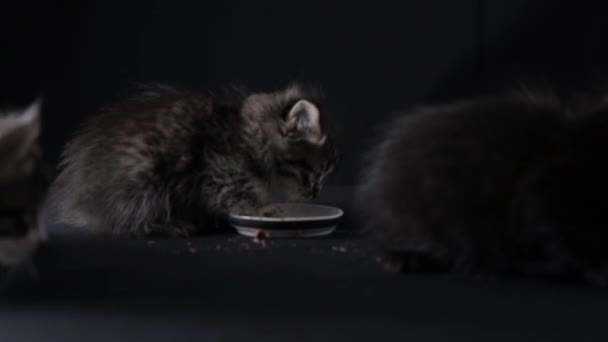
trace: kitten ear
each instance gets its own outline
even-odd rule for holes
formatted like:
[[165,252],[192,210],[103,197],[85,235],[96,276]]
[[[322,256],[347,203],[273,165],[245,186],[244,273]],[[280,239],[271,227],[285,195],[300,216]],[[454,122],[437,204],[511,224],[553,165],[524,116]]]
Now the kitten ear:
[[318,108],[312,103],[306,100],[300,100],[291,108],[285,119],[288,135],[296,138],[305,140],[311,144],[322,145],[327,138],[321,134],[320,119],[320,113]]
[[40,111],[42,99],[38,97],[32,104],[22,111],[10,114],[0,118],[0,149],[3,158],[18,158],[23,157],[36,141],[40,132]]

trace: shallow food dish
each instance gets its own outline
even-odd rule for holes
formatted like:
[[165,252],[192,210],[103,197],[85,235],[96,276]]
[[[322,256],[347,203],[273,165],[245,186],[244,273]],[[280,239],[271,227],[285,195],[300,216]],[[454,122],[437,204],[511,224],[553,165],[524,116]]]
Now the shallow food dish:
[[341,209],[329,206],[315,204],[295,203],[278,203],[264,208],[256,215],[233,213],[229,217],[229,221],[241,235],[252,237],[260,237],[260,235],[271,238],[317,237],[332,234],[343,215],[343,211]]

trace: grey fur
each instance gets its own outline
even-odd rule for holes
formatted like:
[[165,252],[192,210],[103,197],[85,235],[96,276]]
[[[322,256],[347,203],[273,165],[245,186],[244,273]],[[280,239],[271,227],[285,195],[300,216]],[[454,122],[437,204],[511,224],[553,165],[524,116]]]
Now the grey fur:
[[608,240],[608,202],[604,196],[608,191],[608,166],[604,161],[608,148],[604,137],[608,129],[608,106],[604,103],[597,106],[571,106],[552,97],[527,90],[441,106],[419,108],[399,116],[383,131],[384,137],[368,156],[366,171],[362,174],[356,195],[356,203],[364,232],[408,271],[429,267],[433,269],[486,274],[535,274],[568,273],[581,274],[593,281],[606,280],[605,275],[597,276],[608,266],[608,253],[604,247]]
[[51,176],[49,166],[44,162],[38,139],[40,128],[40,100],[37,100],[26,109],[0,111],[0,268],[4,269],[2,273],[4,277],[21,266],[27,267],[31,266],[30,260],[42,241],[46,240],[46,232],[42,224],[39,220],[44,200]]
[[[281,91],[266,93],[251,93],[238,88],[216,94],[186,91],[164,86],[145,86],[133,96],[102,111],[87,122],[65,149],[60,167],[60,173],[51,190],[52,201],[58,208],[58,221],[98,232],[119,235],[142,235],[159,234],[173,236],[183,236],[212,230],[232,211],[248,212],[274,201],[310,199],[316,195],[326,175],[333,171],[337,155],[322,115],[317,125],[327,139],[322,145],[315,145],[305,139],[312,137],[309,131],[288,126],[286,118],[292,106],[301,100],[306,100],[321,109],[319,92],[294,84]],[[306,113],[294,113],[301,116],[306,120]]]

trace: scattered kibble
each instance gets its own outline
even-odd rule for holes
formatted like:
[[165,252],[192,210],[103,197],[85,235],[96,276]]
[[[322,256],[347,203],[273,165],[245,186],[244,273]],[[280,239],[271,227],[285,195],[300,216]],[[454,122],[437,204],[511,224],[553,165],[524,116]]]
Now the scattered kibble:
[[258,239],[266,239],[270,237],[268,232],[263,231],[259,230],[258,230],[255,235],[255,238]]
[[260,239],[256,237],[252,240],[253,243],[262,246],[260,247],[265,247],[266,245],[266,241],[264,239]]
[[269,234],[266,232],[260,230],[256,232],[255,236],[252,240],[253,243],[256,244],[260,245],[261,247],[265,247],[266,245],[265,239],[269,238]]

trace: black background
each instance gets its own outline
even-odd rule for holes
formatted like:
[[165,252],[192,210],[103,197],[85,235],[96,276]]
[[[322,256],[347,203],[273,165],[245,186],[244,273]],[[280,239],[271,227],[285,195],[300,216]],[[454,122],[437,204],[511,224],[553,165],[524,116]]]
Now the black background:
[[606,7],[601,1],[447,0],[333,2],[320,0],[298,1],[267,0],[259,1],[167,1],[25,1],[14,4],[3,2],[0,12],[0,104],[5,105],[24,105],[38,95],[45,96],[43,143],[49,160],[56,161],[62,146],[85,117],[101,105],[112,101],[129,82],[152,81],[168,82],[195,87],[215,87],[241,80],[255,89],[265,90],[280,87],[292,80],[312,81],[322,85],[328,98],[328,105],[339,124],[339,137],[345,157],[341,170],[332,180],[334,184],[349,185],[353,183],[361,152],[369,146],[376,126],[397,111],[413,104],[446,100],[501,88],[519,80],[549,81],[566,90],[599,84],[605,74],[608,58]]
[[[419,103],[441,101],[501,89],[515,80],[529,79],[554,83],[563,91],[600,84],[608,67],[608,6],[599,1],[503,0],[429,0],[349,2],[264,0],[260,1],[70,1],[1,2],[0,7],[0,105],[24,105],[40,94],[45,96],[43,144],[49,158],[55,162],[62,147],[82,120],[100,106],[116,98],[123,87],[138,81],[163,81],[197,87],[215,87],[239,80],[259,89],[277,88],[294,79],[321,83],[339,125],[345,161],[333,184],[352,185],[360,154],[373,140],[374,128],[402,108]],[[462,341],[606,341],[607,292],[576,285],[527,282],[486,282],[459,278],[411,275],[399,277],[382,271],[375,252],[338,234],[320,240],[270,241],[265,248],[245,238],[230,235],[186,240],[78,239],[71,229],[64,237],[56,234],[40,256],[42,287],[0,307],[0,341],[81,341],[138,340],[215,340],[208,335],[221,336],[223,341],[368,340]],[[349,191],[335,195],[336,207],[350,202]]]

